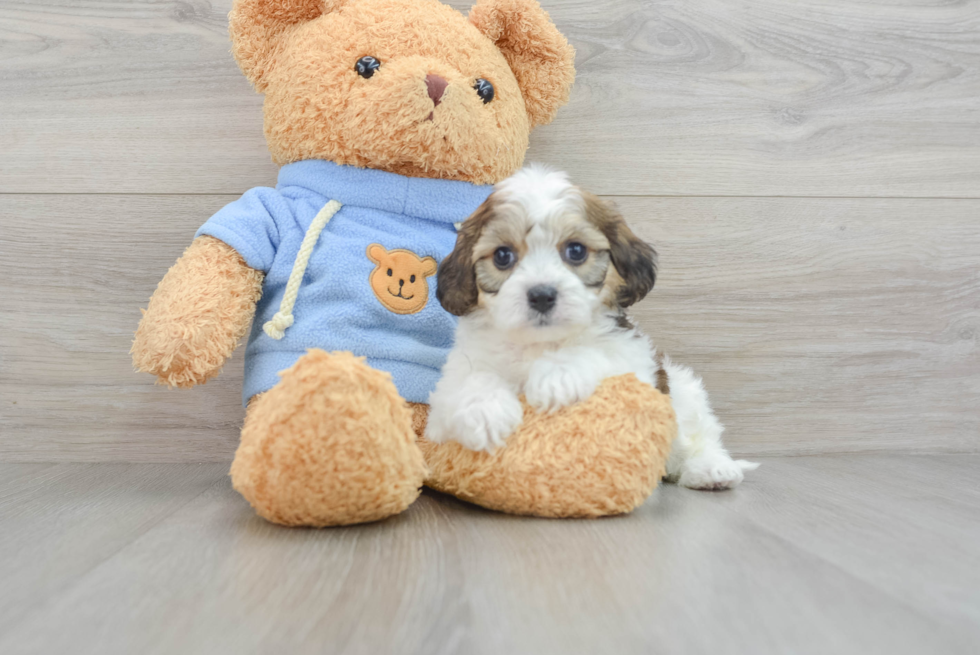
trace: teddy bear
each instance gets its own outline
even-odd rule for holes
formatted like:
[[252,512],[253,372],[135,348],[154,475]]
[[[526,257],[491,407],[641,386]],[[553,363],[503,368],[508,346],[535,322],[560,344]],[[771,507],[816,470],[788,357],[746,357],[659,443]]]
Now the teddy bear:
[[153,293],[136,333],[131,352],[135,367],[171,387],[189,388],[214,378],[246,334],[243,429],[230,473],[233,485],[263,518],[282,525],[325,526],[371,522],[403,512],[418,496],[423,483],[492,509],[545,516],[595,516],[627,512],[645,499],[660,479],[675,425],[668,398],[632,377],[607,380],[590,399],[552,415],[538,416],[528,409],[524,426],[495,454],[470,452],[453,443],[436,446],[422,440],[428,399],[452,342],[455,320],[435,299],[435,271],[456,243],[456,226],[480,206],[496,183],[521,167],[532,128],[549,122],[568,97],[574,77],[573,50],[535,0],[479,0],[466,17],[436,0],[237,0],[229,17],[234,56],[246,77],[264,97],[264,131],[273,160],[281,166],[276,188],[253,188],[208,219]]

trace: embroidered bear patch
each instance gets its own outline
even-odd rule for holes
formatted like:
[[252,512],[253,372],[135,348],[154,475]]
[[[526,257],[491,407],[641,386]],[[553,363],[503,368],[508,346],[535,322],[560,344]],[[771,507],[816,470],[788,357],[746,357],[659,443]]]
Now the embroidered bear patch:
[[437,269],[436,259],[429,256],[421,258],[412,251],[404,249],[394,249],[389,251],[379,244],[371,244],[367,249],[367,258],[377,265],[368,278],[373,292],[384,307],[395,314],[412,314],[421,311],[427,304],[429,292],[427,277],[434,275]]

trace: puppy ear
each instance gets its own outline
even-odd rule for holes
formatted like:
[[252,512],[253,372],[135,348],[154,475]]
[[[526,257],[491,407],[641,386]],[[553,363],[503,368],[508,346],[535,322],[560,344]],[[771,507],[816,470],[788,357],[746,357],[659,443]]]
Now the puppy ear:
[[471,215],[463,222],[458,231],[456,244],[453,251],[446,257],[438,267],[436,296],[445,310],[456,316],[465,316],[477,305],[479,296],[473,257],[473,251],[487,222],[493,218],[493,194]]
[[656,277],[657,255],[654,249],[635,235],[615,207],[603,201],[593,194],[583,192],[586,208],[587,218],[603,232],[610,244],[610,258],[615,269],[622,281],[616,289],[616,304],[621,307],[627,307],[643,299],[654,286]]
[[469,13],[469,20],[501,50],[518,82],[532,127],[549,123],[554,117],[558,109],[567,102],[575,76],[574,61],[575,52],[536,0],[479,0]]
[[290,31],[300,24],[336,10],[348,2],[347,0],[236,0],[229,15],[229,28],[234,56],[244,74],[259,92],[263,92],[266,86],[265,76],[273,67],[280,47]]

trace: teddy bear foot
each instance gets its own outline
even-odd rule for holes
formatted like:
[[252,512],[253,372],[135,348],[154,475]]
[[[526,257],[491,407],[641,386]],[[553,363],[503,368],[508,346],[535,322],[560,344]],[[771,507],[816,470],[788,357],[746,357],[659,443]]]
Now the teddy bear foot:
[[412,429],[412,414],[387,375],[373,369],[349,353],[332,353],[313,348],[281,375],[281,380],[273,389],[254,398],[250,404],[231,472],[233,487],[247,499],[259,515],[272,522],[292,526],[335,526],[375,521],[404,511],[419,495],[426,469]]
[[[539,414],[525,403],[523,424],[493,453],[469,450],[454,442],[436,444],[419,439],[430,473],[425,485],[487,508],[509,513],[550,517],[594,517],[626,513],[638,506],[651,494],[661,478],[676,431],[676,421],[669,398],[631,374],[605,380],[589,399],[549,414]],[[425,428],[417,406],[415,428],[420,435]]]

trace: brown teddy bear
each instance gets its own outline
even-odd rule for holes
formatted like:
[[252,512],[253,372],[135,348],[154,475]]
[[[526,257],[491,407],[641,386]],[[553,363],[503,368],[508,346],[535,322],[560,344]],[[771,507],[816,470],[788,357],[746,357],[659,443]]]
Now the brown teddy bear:
[[473,502],[506,511],[551,516],[591,516],[629,511],[649,494],[660,478],[675,423],[668,399],[632,378],[608,379],[588,401],[549,416],[526,415],[525,425],[494,456],[420,442],[427,400],[452,341],[455,320],[435,301],[435,271],[454,246],[456,227],[488,197],[491,186],[521,167],[532,127],[549,122],[567,98],[574,76],[572,49],[534,0],[479,0],[467,18],[436,0],[237,0],[229,18],[234,53],[245,75],[265,97],[265,135],[274,160],[282,166],[276,188],[254,188],[210,218],[152,295],[131,349],[135,366],[173,387],[188,388],[212,379],[248,332],[243,398],[247,411],[240,445],[231,469],[233,485],[263,517],[280,524],[326,526],[377,520],[405,510],[418,495],[423,482]]

